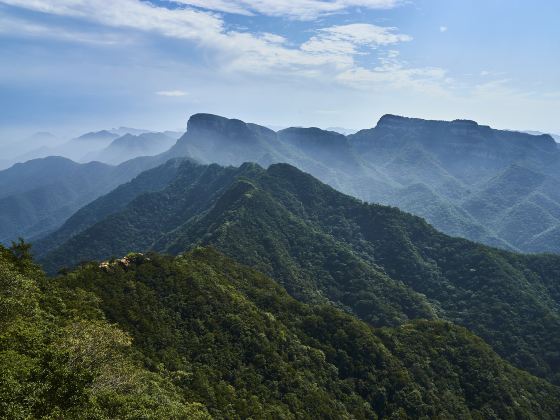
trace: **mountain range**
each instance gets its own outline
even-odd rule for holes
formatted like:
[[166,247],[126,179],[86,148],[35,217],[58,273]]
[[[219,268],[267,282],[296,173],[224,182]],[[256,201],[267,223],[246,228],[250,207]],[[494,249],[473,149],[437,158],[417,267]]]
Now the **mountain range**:
[[[556,281],[560,266],[560,257],[551,255],[523,255],[500,250],[442,234],[419,218],[390,207],[368,204],[339,192],[289,164],[275,164],[266,169],[249,162],[237,168],[175,160],[144,174],[85,207],[56,232],[36,244],[36,253],[44,267],[51,273],[84,261],[105,259],[131,252],[156,251],[177,255],[196,246],[209,246],[274,278],[296,299],[313,304],[330,304],[347,311],[374,326],[397,326],[415,319],[444,319],[468,328],[488,342],[497,353],[516,366],[555,383],[559,381],[560,358],[556,350],[560,344],[560,290]],[[146,178],[155,179],[158,172],[169,179],[167,186],[151,184],[144,189]]]
[[293,299],[274,280],[228,258],[211,248],[198,248],[174,258],[153,254],[131,254],[116,260],[85,264],[76,270],[48,279],[30,258],[27,244],[19,243],[8,249],[0,247],[0,294],[2,333],[0,337],[0,415],[5,418],[38,417],[79,418],[181,418],[197,420],[257,418],[317,418],[334,419],[417,418],[454,418],[555,419],[560,412],[560,389],[511,366],[497,355],[487,344],[465,329],[444,321],[414,321],[395,328],[375,328],[332,306],[306,304]]
[[109,164],[118,164],[131,159],[142,156],[152,156],[157,155],[166,151],[175,144],[176,140],[180,137],[180,133],[167,132],[163,133],[149,132],[136,135],[127,133],[122,136],[115,139],[107,146],[101,150],[97,150],[83,157],[81,161],[97,161]]
[[[558,150],[549,136],[500,131],[468,121],[439,122],[385,115],[374,128],[347,135],[315,128],[287,128],[280,131],[208,114],[197,114],[190,118],[186,133],[164,153],[131,159],[117,165],[94,162],[82,164],[58,156],[34,160],[0,171],[0,225],[5,243],[24,230],[34,246],[21,241],[0,249],[0,362],[0,417],[117,418],[325,418],[340,419],[405,418],[455,418],[554,419],[560,417],[560,255],[518,253],[521,243],[543,250],[556,244]],[[139,133],[116,137],[93,134],[84,140],[106,144],[109,160],[121,142],[131,153],[147,134]],[[432,217],[428,221],[396,207]]]
[[[316,128],[291,128],[275,131],[262,126],[208,114],[195,114],[189,120],[186,133],[168,150],[150,159],[143,158],[146,170],[172,158],[189,157],[199,162],[238,166],[247,161],[256,162],[265,167],[273,163],[285,162],[294,165],[343,192],[366,201],[395,206],[424,218],[436,228],[446,233],[509,250],[528,252],[560,252],[560,191],[557,186],[560,175],[560,155],[557,145],[550,135],[536,135],[493,129],[467,120],[445,121],[431,121],[387,115],[381,118],[375,128],[363,130],[349,136]],[[150,151],[156,153],[172,143],[167,134],[144,133],[119,139],[95,156],[109,162],[115,162],[146,152],[146,136],[160,139]],[[17,225],[10,236],[4,235],[4,241],[19,236],[28,237],[28,233]],[[61,225],[70,214],[63,211],[50,226]],[[108,189],[90,192],[90,201],[105,193]],[[0,184],[4,173],[0,171]],[[94,132],[86,137],[97,136]]]
[[48,157],[17,164],[0,172],[0,243],[8,243],[20,237],[31,239],[44,236],[57,228],[76,211],[101,195],[130,180],[143,171],[160,163],[157,159],[143,157],[131,160],[117,166],[113,166],[97,162],[82,164],[60,157]]
[[441,231],[502,248],[530,252],[558,252],[560,248],[559,228],[560,192],[557,186],[560,175],[560,151],[551,136],[495,130],[472,121],[458,120],[452,122],[430,121],[385,115],[374,128],[348,136],[315,128],[290,128],[276,132],[256,125],[200,113],[190,119],[186,133],[169,152],[167,156],[189,156],[201,162],[214,162],[224,165],[238,165],[245,161],[255,161],[265,166],[275,162],[288,162],[306,171],[339,190],[367,201],[392,205],[423,217]]

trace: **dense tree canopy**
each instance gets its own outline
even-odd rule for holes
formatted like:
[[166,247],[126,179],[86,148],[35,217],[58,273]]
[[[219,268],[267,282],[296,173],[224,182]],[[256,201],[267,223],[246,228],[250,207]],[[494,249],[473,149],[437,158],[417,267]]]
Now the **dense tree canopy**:
[[162,191],[140,195],[116,212],[95,223],[48,254],[42,262],[52,270],[84,260],[122,255],[130,251],[154,250],[177,254],[197,245],[212,245],[227,255],[272,277],[283,285],[292,296],[309,303],[330,303],[351,313],[375,326],[395,326],[414,319],[444,319],[466,327],[487,341],[498,353],[516,366],[560,384],[560,323],[558,274],[560,270],[560,256],[521,255],[491,248],[465,240],[447,236],[435,230],[423,220],[391,207],[367,204],[338,192],[290,165],[276,164],[265,170],[254,164],[246,164],[238,168],[222,168],[216,165],[202,166],[186,161],[178,170],[178,176]]

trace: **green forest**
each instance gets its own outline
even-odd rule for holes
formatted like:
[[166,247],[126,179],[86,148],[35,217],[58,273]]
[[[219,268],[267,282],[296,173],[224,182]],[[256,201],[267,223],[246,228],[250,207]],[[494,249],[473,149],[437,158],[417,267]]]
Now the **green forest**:
[[[276,280],[295,298],[306,303],[334,305],[377,327],[393,327],[415,319],[441,319],[466,327],[486,341],[502,357],[518,367],[559,385],[560,369],[560,287],[557,280],[560,272],[560,257],[553,255],[523,255],[500,250],[440,233],[422,219],[390,207],[366,203],[341,193],[287,164],[273,164],[266,170],[255,164],[245,164],[239,168],[199,165],[186,160],[179,167],[173,180],[162,190],[143,193],[131,198],[131,191],[137,191],[137,183],[83,208],[83,213],[104,215],[52,250],[42,250],[39,261],[53,274],[65,266],[69,269],[83,261],[120,257],[130,252],[154,251],[176,255],[197,246],[211,246],[235,260],[252,267]],[[63,238],[66,231],[78,230],[71,220],[52,236],[53,240]]]
[[272,279],[229,258],[211,248],[198,248],[174,257],[153,253],[132,255],[99,263],[89,263],[49,279],[33,261],[26,243],[18,243],[9,248],[0,247],[0,299],[2,332],[0,338],[0,418],[82,418],[95,419],[128,418],[224,419],[239,418],[269,419],[286,418],[364,419],[451,418],[555,419],[560,415],[560,389],[508,364],[480,339],[465,329],[445,321],[412,321],[397,327],[374,328],[330,304],[306,304],[297,301]]

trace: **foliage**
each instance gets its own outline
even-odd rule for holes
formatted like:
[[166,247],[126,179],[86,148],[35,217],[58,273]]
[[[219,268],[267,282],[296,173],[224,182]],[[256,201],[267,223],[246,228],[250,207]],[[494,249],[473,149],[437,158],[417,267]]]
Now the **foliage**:
[[179,171],[180,175],[161,192],[142,195],[127,205],[124,210],[105,219],[71,239],[49,255],[44,263],[51,271],[80,261],[152,249],[177,254],[198,244],[211,245],[237,260],[273,277],[283,285],[291,295],[306,302],[331,303],[356,315],[375,326],[394,326],[413,319],[442,318],[467,327],[488,342],[500,355],[519,367],[559,384],[560,313],[558,309],[560,301],[552,286],[560,269],[560,257],[547,256],[547,271],[539,269],[540,256],[523,256],[494,249],[439,233],[422,220],[393,208],[366,204],[338,192],[286,164],[271,165],[266,171],[256,165],[246,164],[238,169],[195,165],[188,162]]
[[201,418],[208,418],[203,406],[186,403],[171,380],[162,374],[144,370],[131,353],[131,337],[118,327],[107,322],[96,305],[98,301],[93,295],[82,290],[58,289],[51,284],[31,261],[26,243],[17,243],[10,249],[0,247],[0,417],[8,419],[49,418],[80,418],[97,419],[120,418],[191,418],[188,413],[199,413]]
[[88,264],[55,280],[59,287],[67,289],[84,288],[100,297],[100,305],[110,321],[115,322],[131,335],[145,365],[154,371],[163,369],[169,372],[188,400],[202,402],[213,418],[427,418],[555,418],[559,413],[559,389],[514,368],[502,360],[483,342],[465,329],[440,321],[415,322],[396,328],[375,329],[330,305],[307,305],[294,300],[277,284],[262,274],[238,264],[211,249],[199,248],[175,258],[150,254],[127,257],[126,264],[116,260],[106,265]]

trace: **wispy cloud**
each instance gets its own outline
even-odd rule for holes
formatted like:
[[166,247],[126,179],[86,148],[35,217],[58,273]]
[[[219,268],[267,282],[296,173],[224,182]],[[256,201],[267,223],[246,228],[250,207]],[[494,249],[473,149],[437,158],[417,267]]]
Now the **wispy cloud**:
[[189,9],[170,9],[163,7],[159,7],[147,2],[136,0],[102,1],[96,0],[0,0],[0,3],[54,15],[74,17],[89,20],[101,24],[113,27],[129,28],[157,32],[163,35],[173,37],[185,39],[200,40],[223,31],[223,21],[215,14]]
[[160,96],[169,97],[183,97],[188,95],[188,93],[184,91],[180,90],[167,90],[165,91],[160,91],[156,92],[156,95]]
[[447,70],[436,67],[411,67],[404,61],[400,59],[398,51],[390,51],[380,58],[380,64],[372,69],[356,66],[342,73],[338,77],[339,80],[347,84],[358,87],[363,87],[364,85],[390,87],[400,89],[413,89],[417,91],[439,95],[445,95],[447,92],[446,88],[452,87],[453,81],[447,74]]
[[17,34],[24,37],[56,40],[65,42],[82,43],[105,46],[112,45],[122,45],[131,42],[131,38],[121,34],[106,32],[102,33],[98,31],[94,32],[78,31],[54,25],[47,25],[9,16],[0,15],[0,33],[10,35]]
[[[189,41],[207,49],[220,71],[281,75],[285,77],[292,76],[300,78],[311,77],[347,84],[388,84],[400,87],[424,88],[422,84],[427,83],[429,91],[434,91],[435,85],[446,80],[445,71],[438,68],[410,68],[406,62],[397,59],[398,53],[394,52],[380,56],[381,64],[373,69],[357,65],[357,57],[370,54],[376,49],[413,40],[410,36],[399,32],[397,28],[379,26],[366,23],[356,23],[332,26],[319,29],[307,40],[295,46],[282,36],[271,33],[257,33],[229,29],[222,16],[210,11],[191,7],[169,8],[138,0],[124,0],[105,2],[94,0],[0,0],[3,3],[39,12],[81,19],[112,28],[131,29]],[[399,0],[262,0],[248,1],[204,0],[205,9],[225,10],[226,6],[240,11],[277,15],[299,13],[303,16],[339,11],[349,7],[389,8],[399,4]],[[202,1],[191,0],[180,2],[202,7]],[[174,91],[161,91],[169,96],[180,96]]]
[[204,9],[236,14],[249,15],[261,14],[260,15],[287,17],[291,19],[304,20],[314,19],[322,15],[338,13],[342,12],[350,8],[385,9],[393,8],[402,3],[402,0],[167,0],[183,4],[199,7]]
[[439,31],[443,33],[448,31],[448,27],[446,26],[440,26],[439,29]]
[[411,36],[397,33],[397,28],[387,27],[381,27],[376,25],[359,23],[353,24],[341,25],[320,29],[318,35],[314,36],[302,45],[301,49],[308,52],[321,53],[357,54],[360,48],[366,47],[371,48],[383,45],[389,45],[412,40]]

